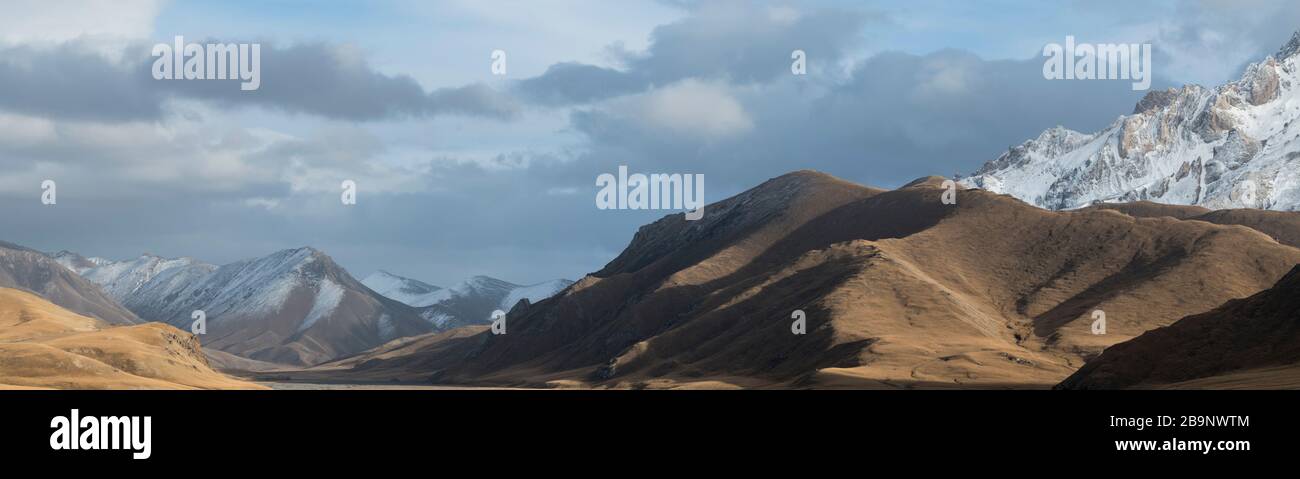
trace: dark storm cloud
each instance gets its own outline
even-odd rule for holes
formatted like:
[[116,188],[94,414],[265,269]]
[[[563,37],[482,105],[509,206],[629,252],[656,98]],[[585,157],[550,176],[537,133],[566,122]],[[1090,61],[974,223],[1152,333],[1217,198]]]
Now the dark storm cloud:
[[161,114],[161,95],[147,87],[148,69],[135,63],[135,68],[118,66],[90,50],[86,44],[67,43],[55,48],[39,48],[27,46],[0,48],[0,109],[37,116],[78,119],[117,120],[156,118]]
[[331,44],[304,44],[281,48],[264,43],[261,48],[261,86],[256,91],[241,91],[238,80],[155,80],[150,72],[155,58],[146,56],[152,45],[140,44],[128,49],[129,54],[123,62],[112,62],[94,53],[83,43],[71,42],[52,47],[17,46],[0,50],[0,109],[41,117],[114,121],[160,118],[163,102],[170,97],[201,99],[226,106],[253,106],[288,112],[359,121],[452,114],[507,119],[516,115],[517,107],[510,98],[482,84],[425,91],[412,77],[377,72],[356,54]]
[[262,44],[262,68],[260,89],[253,91],[240,91],[238,80],[220,81],[157,81],[157,87],[180,96],[207,99],[222,104],[260,106],[296,113],[314,114],[337,119],[366,120],[456,114],[506,119],[516,114],[516,107],[510,99],[482,84],[438,89],[426,93],[414,79],[405,75],[390,76],[373,70],[356,52],[350,52],[331,45],[317,43],[297,45],[281,49]]

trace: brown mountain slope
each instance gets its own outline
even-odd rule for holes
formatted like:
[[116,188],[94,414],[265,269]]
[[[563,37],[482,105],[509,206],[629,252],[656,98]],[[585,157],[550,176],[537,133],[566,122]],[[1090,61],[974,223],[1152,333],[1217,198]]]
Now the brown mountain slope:
[[1280,243],[1300,248],[1300,212],[1292,212],[1246,209],[1212,210],[1197,206],[1169,205],[1143,201],[1132,203],[1095,205],[1089,209],[1108,209],[1122,212],[1131,216],[1144,218],[1168,216],[1179,219],[1203,221],[1223,225],[1238,225],[1255,229],[1268,235]]
[[1222,386],[1235,384],[1239,387],[1300,387],[1297,370],[1300,366],[1300,267],[1297,267],[1272,288],[1245,299],[1233,300],[1210,312],[1187,317],[1167,327],[1152,330],[1132,340],[1112,346],[1057,386],[1066,389],[1083,389],[1143,387],[1188,381],[1183,387],[1209,387],[1217,383]]
[[[510,311],[507,335],[479,334],[354,360],[368,377],[520,385],[553,381],[618,387],[677,386],[694,382],[750,386],[875,387],[1049,386],[1066,376],[1101,349],[1177,319],[1267,288],[1300,260],[1300,251],[1247,228],[1165,218],[1137,218],[1113,211],[1050,212],[980,190],[961,190],[956,206],[941,203],[941,178],[927,178],[895,191],[872,190],[815,172],[794,172],[707,207],[704,219],[691,223],[676,214],[641,228],[623,254],[557,297]],[[791,335],[791,313],[797,309],[807,312],[807,335]],[[1107,314],[1107,334],[1094,336],[1088,331],[1095,309]]]
[[1200,206],[1188,205],[1175,205],[1158,203],[1147,201],[1138,201],[1129,203],[1106,203],[1096,204],[1086,209],[1102,209],[1118,211],[1136,217],[1149,218],[1166,216],[1178,219],[1189,219],[1214,211]]
[[259,386],[233,379],[212,370],[204,358],[197,341],[192,335],[158,323],[130,326],[111,326],[100,320],[72,313],[28,292],[0,287],[0,388],[119,389],[206,389],[255,388]]
[[1193,218],[1193,219],[1226,225],[1239,225],[1258,230],[1272,237],[1280,243],[1300,248],[1300,212],[1286,212],[1278,211],[1233,209],[1235,210],[1218,210]]
[[53,259],[40,252],[20,246],[0,241],[0,288],[15,288],[35,293],[58,305],[77,313],[97,318],[112,324],[136,324],[142,322],[138,317],[105,295],[99,287],[59,264]]

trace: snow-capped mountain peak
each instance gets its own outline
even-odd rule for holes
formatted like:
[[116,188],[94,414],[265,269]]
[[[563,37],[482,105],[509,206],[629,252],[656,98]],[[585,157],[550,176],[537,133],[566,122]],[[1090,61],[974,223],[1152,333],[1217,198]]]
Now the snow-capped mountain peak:
[[420,307],[434,304],[448,296],[449,291],[439,287],[417,280],[396,275],[386,271],[380,270],[366,277],[361,283],[381,295],[414,307]]
[[62,250],[56,253],[48,255],[59,264],[72,271],[80,275],[88,270],[111,263],[113,262],[104,258],[94,257],[85,257],[79,254],[66,250]]
[[500,309],[507,311],[511,309],[522,300],[526,300],[530,303],[535,303],[555,295],[574,283],[575,282],[565,279],[556,279],[536,284],[516,287],[504,298],[500,304]]
[[111,297],[129,308],[128,302],[132,294],[159,275],[172,269],[190,267],[207,268],[212,266],[198,262],[191,258],[181,258],[169,259],[146,253],[135,259],[118,262],[107,262],[87,270],[83,270],[80,274],[87,279],[99,285]]
[[487,276],[476,275],[451,288],[452,294],[462,296],[472,295],[495,294],[511,291],[521,286],[512,283]]
[[1007,151],[961,182],[965,185],[1011,195],[1038,206],[1051,209],[1072,209],[1098,202],[1147,200],[1165,203],[1198,205],[1214,208],[1259,208],[1281,210],[1300,210],[1300,120],[1300,45],[1300,31],[1275,55],[1247,67],[1239,79],[1213,89],[1193,85],[1149,92],[1136,106],[1132,114],[1119,117],[1113,124],[1094,134],[1084,134],[1057,127]]
[[369,288],[387,297],[418,308],[422,317],[437,328],[448,328],[474,324],[487,324],[494,310],[510,311],[519,301],[525,299],[535,303],[557,294],[574,282],[563,279],[558,279],[530,285],[520,285],[488,276],[474,276],[452,287],[443,289],[420,281],[396,275],[383,271],[368,276],[363,282]]

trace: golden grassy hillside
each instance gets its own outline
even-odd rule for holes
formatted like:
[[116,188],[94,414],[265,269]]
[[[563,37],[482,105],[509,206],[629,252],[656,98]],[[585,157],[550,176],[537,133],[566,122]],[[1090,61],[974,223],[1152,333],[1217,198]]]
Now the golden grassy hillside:
[[206,360],[195,337],[168,325],[153,323],[131,326],[111,326],[99,320],[73,313],[30,293],[14,289],[0,288],[0,389],[50,388],[61,389],[260,389],[258,385],[234,379],[213,370]]

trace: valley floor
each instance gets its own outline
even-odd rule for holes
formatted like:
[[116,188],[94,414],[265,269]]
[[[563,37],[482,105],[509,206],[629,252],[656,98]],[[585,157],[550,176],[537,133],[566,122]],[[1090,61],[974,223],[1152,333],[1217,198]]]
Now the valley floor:
[[517,388],[497,388],[462,386],[427,385],[409,384],[366,384],[344,383],[297,382],[287,381],[268,381],[266,382],[257,382],[257,384],[276,390],[486,390],[519,389]]
[[898,390],[1009,390],[1043,390],[1052,388],[1055,382],[981,382],[965,383],[913,380],[882,380],[869,378],[843,370],[822,371],[809,381],[783,382],[743,377],[696,378],[634,378],[608,383],[591,383],[579,380],[559,378],[539,378],[533,382],[515,381],[498,384],[437,384],[370,377],[345,370],[280,369],[256,371],[224,370],[224,374],[276,390],[554,390],[575,389],[598,390],[728,390],[744,389],[767,390],[805,389]]

